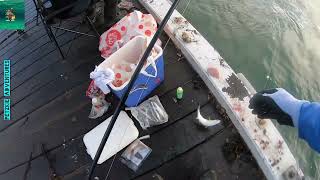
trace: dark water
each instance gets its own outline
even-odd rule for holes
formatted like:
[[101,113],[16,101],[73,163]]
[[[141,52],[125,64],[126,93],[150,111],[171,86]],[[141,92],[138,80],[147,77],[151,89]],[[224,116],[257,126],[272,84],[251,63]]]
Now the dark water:
[[[242,72],[249,80],[257,90],[274,87],[283,87],[299,98],[316,101],[320,101],[320,1],[316,0],[269,0],[265,1],[261,0],[192,0],[185,13],[185,15],[193,24],[221,54],[236,72]],[[320,179],[320,155],[311,150],[307,144],[297,138],[297,132],[292,128],[281,126],[277,128],[285,138],[292,152],[295,156],[304,172],[309,177],[306,179]],[[180,10],[184,8],[188,0],[185,0],[181,3]]]
[[[24,27],[24,0],[0,0],[0,29],[23,29]],[[13,8],[16,17],[15,21],[6,21],[6,10]]]

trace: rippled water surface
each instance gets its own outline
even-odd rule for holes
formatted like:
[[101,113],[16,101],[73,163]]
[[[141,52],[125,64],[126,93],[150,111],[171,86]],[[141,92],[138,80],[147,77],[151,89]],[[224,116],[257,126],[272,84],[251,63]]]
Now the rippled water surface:
[[[261,90],[265,88],[282,87],[286,89],[299,98],[316,101],[320,101],[320,1],[316,0],[270,0],[266,1],[262,0],[191,0],[190,4],[186,10],[185,15],[192,23],[220,53],[236,72],[241,72],[247,77],[257,90]],[[320,179],[320,155],[311,150],[307,144],[297,138],[297,133],[294,129],[282,126],[279,126],[280,131],[286,139],[289,146],[299,163],[304,172],[309,177],[306,179]],[[184,0],[180,5],[180,12],[183,10],[189,0]],[[267,81],[267,76],[271,76],[271,80]]]

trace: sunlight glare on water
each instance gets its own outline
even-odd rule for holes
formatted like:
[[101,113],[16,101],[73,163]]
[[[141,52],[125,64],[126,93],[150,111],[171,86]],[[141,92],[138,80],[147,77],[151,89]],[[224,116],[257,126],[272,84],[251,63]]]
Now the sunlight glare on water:
[[[229,64],[236,72],[242,72],[249,80],[257,90],[261,90],[265,88],[282,87],[286,89],[298,98],[315,101],[320,101],[320,9],[320,1],[312,0],[270,0],[266,1],[256,0],[191,0],[191,3],[186,11],[185,16],[219,52]],[[308,179],[320,179],[320,155],[311,150],[305,142],[298,139],[297,131],[292,128],[277,125],[279,130],[286,140],[292,152],[295,156]],[[180,5],[180,9],[184,8],[188,0],[184,0]],[[266,84],[267,76],[270,76],[271,81]]]

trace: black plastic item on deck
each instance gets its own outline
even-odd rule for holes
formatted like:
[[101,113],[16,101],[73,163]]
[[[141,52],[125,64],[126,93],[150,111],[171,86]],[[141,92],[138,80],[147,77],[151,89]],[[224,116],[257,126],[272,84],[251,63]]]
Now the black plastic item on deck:
[[98,149],[96,153],[92,164],[90,170],[87,180],[91,180],[94,171],[98,161],[106,143],[109,136],[118,116],[123,106],[123,105],[127,98],[136,79],[142,68],[152,49],[164,28],[171,16],[178,4],[180,0],[175,0],[168,11],[166,15],[160,24],[158,29],[154,35],[150,43],[144,53],[135,71],[134,72],[132,77],[128,85],[128,87],[124,94],[121,98],[120,101],[117,106],[112,118],[104,135]]

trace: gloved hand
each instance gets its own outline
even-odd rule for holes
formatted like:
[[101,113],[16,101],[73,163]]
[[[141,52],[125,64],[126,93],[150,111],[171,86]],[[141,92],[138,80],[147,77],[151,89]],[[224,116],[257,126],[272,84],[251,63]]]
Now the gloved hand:
[[298,123],[300,114],[301,105],[307,101],[298,100],[294,97],[285,90],[281,88],[276,89],[272,89],[261,91],[256,94],[251,98],[249,108],[253,109],[252,114],[257,114],[258,118],[264,119],[266,118],[275,119],[282,125],[286,125],[298,127]]

